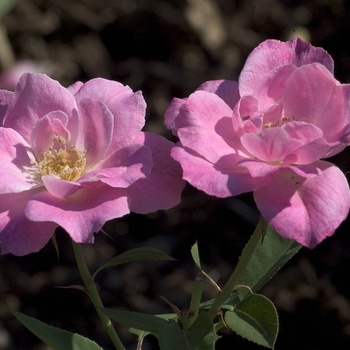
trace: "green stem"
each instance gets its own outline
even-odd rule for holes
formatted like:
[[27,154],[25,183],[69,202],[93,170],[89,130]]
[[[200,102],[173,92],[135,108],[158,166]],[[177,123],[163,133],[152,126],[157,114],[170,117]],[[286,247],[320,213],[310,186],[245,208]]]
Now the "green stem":
[[216,298],[210,308],[208,312],[209,317],[213,320],[219,312],[221,307],[229,297],[233,290],[247,265],[248,264],[257,244],[261,241],[262,233],[265,233],[264,227],[266,227],[266,222],[261,218],[252,236],[243,251],[236,268],[229,279],[226,283],[221,292]]
[[198,273],[196,277],[194,282],[192,295],[189,309],[188,314],[184,317],[183,321],[183,325],[185,329],[190,327],[194,322],[198,316],[199,312],[200,303],[201,301],[204,282],[204,276],[202,273]]
[[117,350],[126,350],[115,330],[110,320],[100,309],[104,307],[97,290],[95,282],[91,279],[91,275],[87,267],[84,256],[81,244],[73,243],[73,247],[77,265],[86,288],[89,296],[103,324],[108,334],[114,345]]

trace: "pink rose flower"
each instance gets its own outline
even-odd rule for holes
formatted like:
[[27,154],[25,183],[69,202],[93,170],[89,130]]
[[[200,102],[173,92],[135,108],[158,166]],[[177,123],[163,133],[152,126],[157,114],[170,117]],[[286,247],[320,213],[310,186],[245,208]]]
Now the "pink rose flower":
[[84,84],[79,82],[67,89],[44,74],[23,74],[14,92],[0,90],[0,140],[1,144],[0,153],[0,237],[2,253],[23,255],[40,250],[52,236],[56,227],[62,226],[75,242],[93,243],[93,234],[101,229],[107,220],[123,216],[131,211],[138,213],[147,213],[161,209],[167,209],[179,203],[184,183],[181,177],[181,168],[170,156],[172,143],[160,136],[140,131],[144,124],[146,104],[140,92],[134,93],[130,88],[119,83],[99,78],[91,80]]
[[218,197],[226,197],[252,191],[258,208],[265,220],[282,235],[311,248],[333,233],[348,214],[350,203],[349,187],[344,175],[335,165],[319,159],[329,157],[340,152],[349,144],[350,121],[349,108],[350,86],[341,84],[333,77],[333,60],[326,51],[297,39],[285,43],[274,40],[267,40],[254,49],[248,58],[237,82],[225,80],[206,82],[186,99],[174,99],[166,112],[165,124],[179,137],[180,142],[172,151],[172,157],[182,165],[185,179],[200,190]]

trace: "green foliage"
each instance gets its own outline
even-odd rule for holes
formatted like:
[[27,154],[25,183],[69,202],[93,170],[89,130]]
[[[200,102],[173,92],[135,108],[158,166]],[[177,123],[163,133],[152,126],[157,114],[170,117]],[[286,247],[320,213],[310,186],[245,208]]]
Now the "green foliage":
[[255,294],[251,294],[236,305],[235,310],[225,312],[225,321],[228,327],[239,335],[260,345],[273,349],[278,333],[278,317],[277,312],[272,302],[263,295]]
[[254,292],[258,292],[278,271],[282,267],[284,266],[289,259],[297,253],[302,246],[293,240],[287,239],[279,235],[274,229],[269,226],[267,226],[263,241],[257,245],[247,265],[237,284],[249,286]]
[[[197,242],[192,246],[191,253],[195,264],[201,272],[196,278],[189,313],[183,316],[177,306],[168,302],[176,313],[155,316],[131,311],[96,308],[113,320],[129,327],[131,333],[136,334],[141,344],[144,337],[151,334],[158,338],[160,350],[214,350],[216,341],[220,338],[217,334],[217,329],[225,325],[241,336],[262,346],[273,349],[276,341],[279,326],[277,312],[272,302],[262,295],[256,294],[291,257],[298,252],[301,246],[294,241],[283,238],[274,230],[266,225],[264,219],[260,221],[252,237],[246,246],[232,275],[217,298],[200,304],[203,284],[203,275],[207,277],[214,287],[220,291],[216,283],[202,270]],[[29,329],[43,341],[55,350],[101,350],[97,344],[86,338],[48,325],[17,312],[13,311],[14,315]],[[128,251],[110,260],[95,272],[90,281],[93,282],[98,272],[105,268],[136,261],[170,261],[175,259],[154,248],[137,248]],[[213,319],[217,318],[217,313],[220,308],[222,317],[215,330]]]
[[55,350],[104,350],[91,340],[80,335],[63,330],[46,324],[36,319],[23,314],[16,311],[11,310],[14,315],[20,322],[45,343],[50,346]]
[[[235,270],[242,268],[241,269],[241,273],[236,285],[242,285],[250,288],[255,293],[259,291],[278,271],[286,262],[298,252],[301,247],[301,245],[292,240],[287,239],[279,235],[275,230],[268,226],[267,225],[266,232],[262,233],[264,238],[259,243],[255,245],[253,252],[248,252],[244,249],[241,257]],[[232,310],[232,307],[236,305],[244,296],[248,294],[248,289],[244,291],[240,291],[240,296],[238,297],[237,292],[232,293],[222,307],[222,309]],[[246,253],[250,254],[248,262],[245,267],[241,268],[241,263]],[[210,300],[201,304],[201,308],[204,309],[209,308],[212,304],[214,300]]]
[[92,277],[93,280],[98,272],[108,267],[116,266],[127,263],[131,262],[142,261],[173,261],[177,260],[173,258],[159,250],[155,248],[149,247],[142,247],[138,248],[132,249],[121,254],[110,260],[103,265],[96,271]]
[[140,313],[131,311],[121,310],[117,310],[104,308],[100,310],[113,320],[125,325],[129,327],[133,327],[133,328],[155,334],[159,333],[161,328],[168,324],[168,321],[160,317],[148,314]]
[[218,339],[220,339],[220,335],[219,337],[214,329],[211,332],[206,335],[198,345],[197,349],[195,350],[214,350],[215,348],[215,344]]
[[183,330],[178,323],[170,319],[166,326],[162,327],[158,336],[159,340],[159,345],[161,350],[176,350],[180,349],[187,350],[199,350],[198,346],[205,337],[213,331],[213,324],[212,322],[206,313],[201,313],[197,318],[193,324],[187,329]]
[[[132,327],[131,332],[137,335],[139,339],[140,339],[151,333],[158,338],[160,349],[163,350],[181,349],[188,350],[196,350],[198,346],[206,336],[213,332],[213,324],[212,322],[206,313],[200,313],[192,325],[186,329],[182,329],[179,323],[173,320],[177,315],[172,314],[156,316],[129,311],[122,310],[102,309],[105,314],[112,319],[127,326]],[[200,350],[211,349],[202,347]]]

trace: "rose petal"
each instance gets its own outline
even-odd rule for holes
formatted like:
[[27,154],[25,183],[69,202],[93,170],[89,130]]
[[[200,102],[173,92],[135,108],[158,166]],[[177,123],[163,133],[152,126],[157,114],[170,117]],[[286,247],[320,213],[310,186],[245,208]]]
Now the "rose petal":
[[288,78],[296,68],[294,65],[290,64],[289,65],[279,66],[273,69],[258,82],[253,92],[253,96],[258,100],[260,110],[268,108],[272,105],[282,102],[284,87]]
[[1,142],[0,153],[0,175],[1,179],[0,184],[0,192],[1,194],[25,191],[42,185],[35,171],[35,168],[31,162],[34,156],[29,157],[30,151],[29,145],[26,142],[17,132],[11,129],[4,128],[0,128],[0,138]]
[[186,99],[173,98],[170,104],[165,113],[165,115],[164,122],[166,127],[172,131],[175,136],[177,136],[177,131],[175,125],[175,118],[178,116],[181,106],[188,100]]
[[272,127],[274,128],[265,129],[260,135],[247,133],[241,136],[241,142],[245,149],[257,158],[263,161],[270,162],[276,162],[281,161],[288,155],[303,145],[301,141],[297,139],[293,139],[289,138],[287,132],[280,128]]
[[42,180],[48,192],[55,196],[60,197],[65,197],[69,196],[73,194],[80,189],[81,189],[81,185],[75,182],[63,180],[52,175],[49,176],[44,176],[43,175]]
[[112,141],[112,133],[114,122],[112,114],[104,104],[100,101],[88,98],[79,102],[79,111],[83,118],[84,126],[84,149],[86,152],[86,169],[89,169],[93,167],[104,158],[109,148]]
[[118,150],[100,164],[98,164],[99,169],[90,171],[79,179],[77,181],[86,187],[85,183],[99,181],[107,184],[113,187],[117,187],[126,188],[138,180],[149,176],[152,170],[153,162],[151,151],[149,148],[139,144],[134,144]]
[[90,80],[84,84],[76,94],[75,96],[77,103],[86,98],[92,98],[100,101],[107,106],[108,110],[114,115],[113,136],[111,146],[109,150],[108,155],[114,151],[131,143],[143,127],[145,122],[144,118],[146,105],[141,92],[134,92],[127,86],[125,86],[117,82],[100,78],[96,78]]
[[49,113],[53,111],[62,111],[70,118],[73,112],[77,107],[73,95],[56,81],[43,74],[23,74],[17,86],[14,94],[12,103],[5,116],[4,126],[15,129],[29,144],[32,127],[36,121]]
[[178,134],[184,146],[190,148],[200,154],[213,163],[214,163],[224,155],[237,154],[237,159],[241,159],[240,150],[241,146],[239,141],[236,137],[233,129],[231,116],[232,112],[225,102],[216,95],[201,91],[198,91],[191,95],[182,107],[178,116],[174,122],[178,130]]
[[192,154],[190,150],[178,146],[173,147],[171,155],[180,163],[183,170],[183,178],[189,182],[192,185],[210,195],[222,198],[232,196],[238,195],[242,193],[249,192],[254,190],[265,184],[270,184],[274,176],[252,177],[248,170],[240,166],[229,168],[224,168],[209,162],[198,155]]
[[297,120],[311,123],[323,131],[323,136],[328,142],[332,142],[339,138],[339,132],[343,129],[348,117],[348,97],[350,93],[350,86],[346,85],[340,85],[328,71],[321,64],[312,64],[300,68],[294,71],[288,80],[285,87],[283,100],[285,109],[285,116],[290,118],[294,117]]
[[241,96],[252,94],[260,79],[276,67],[292,64],[298,67],[312,63],[317,62],[323,65],[333,74],[334,65],[331,56],[322,48],[312,46],[311,44],[304,42],[300,38],[296,38],[287,42],[282,42],[275,40],[266,40],[253,50],[247,59],[239,78],[239,87]]
[[293,239],[305,246],[312,248],[328,236],[331,236],[339,225],[348,215],[350,204],[350,195],[348,183],[343,173],[336,167],[330,163],[318,161],[316,166],[323,171],[321,175],[306,179],[299,176],[293,172],[281,173],[274,183],[269,186],[262,187],[254,192],[254,197],[257,205],[263,216],[271,226],[275,228],[279,234],[287,238]]
[[45,246],[53,235],[55,229],[58,225],[51,222],[34,222],[29,220],[24,214],[24,210],[28,200],[36,194],[39,190],[31,190],[13,194],[0,195],[0,231],[1,253],[6,254],[10,253],[16,255],[21,256],[36,252],[37,252]]
[[101,185],[94,188],[82,188],[74,194],[68,197],[62,198],[56,197],[47,192],[40,193],[33,197],[29,200],[25,210],[26,216],[31,220],[40,222],[49,221],[54,222],[64,228],[75,242],[82,243],[93,243],[94,239],[93,234],[101,229],[105,222],[114,218],[120,217],[129,213],[129,200],[125,191],[121,189],[116,189],[105,185]]
[[196,91],[204,91],[216,94],[218,96],[232,109],[234,108],[240,97],[239,93],[238,84],[237,82],[230,80],[215,80],[211,81],[208,81],[199,86]]
[[181,199],[181,193],[186,183],[182,178],[182,173],[181,168],[178,163],[173,160],[170,155],[171,150],[174,144],[162,137],[154,134],[141,132],[134,141],[144,144],[152,151],[153,165],[151,174],[146,178],[137,181],[126,189],[131,199],[130,210],[137,213],[146,214],[161,209],[168,209],[179,203]]
[[45,149],[53,148],[54,142],[58,137],[68,142],[70,141],[70,133],[66,127],[68,122],[68,118],[66,114],[60,111],[54,111],[56,112],[51,112],[42,118],[36,121],[33,126],[31,136],[31,146],[37,158],[40,158],[40,152]]

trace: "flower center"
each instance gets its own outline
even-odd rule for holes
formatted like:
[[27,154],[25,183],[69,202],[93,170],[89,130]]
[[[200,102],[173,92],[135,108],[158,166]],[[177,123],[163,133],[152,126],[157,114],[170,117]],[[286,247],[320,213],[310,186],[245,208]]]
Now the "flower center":
[[264,123],[263,125],[263,129],[265,129],[273,127],[280,127],[285,124],[293,121],[297,121],[298,120],[294,117],[290,118],[286,117],[282,117],[277,123]]
[[72,146],[68,149],[66,148],[64,140],[59,138],[57,139],[62,146],[62,148],[58,149],[49,148],[41,151],[42,155],[42,159],[38,162],[34,162],[37,167],[37,173],[39,173],[43,176],[54,175],[64,180],[69,181],[73,181],[79,178],[82,174],[85,168],[86,162],[85,151],[80,151],[76,150],[75,146]]

